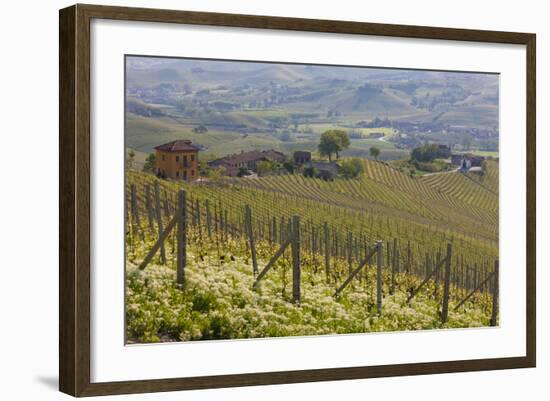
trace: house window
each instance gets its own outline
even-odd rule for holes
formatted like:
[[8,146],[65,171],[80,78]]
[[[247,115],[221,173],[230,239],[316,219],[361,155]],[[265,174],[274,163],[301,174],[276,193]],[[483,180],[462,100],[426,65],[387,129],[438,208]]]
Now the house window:
[[191,175],[193,178],[194,174],[194,170],[191,170]]
[[191,157],[191,162],[194,162],[195,158],[194,160],[194,155],[189,156]]
[[179,156],[176,156],[176,162],[179,162]]
[[176,171],[176,177],[179,177],[179,171]]
[[163,162],[165,160],[165,156],[163,153],[162,158]]

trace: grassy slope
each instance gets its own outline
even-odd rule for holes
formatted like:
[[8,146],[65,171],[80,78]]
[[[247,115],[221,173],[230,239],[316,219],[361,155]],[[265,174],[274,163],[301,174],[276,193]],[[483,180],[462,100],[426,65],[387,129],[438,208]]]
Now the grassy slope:
[[[185,138],[202,145],[206,148],[201,154],[219,157],[232,153],[237,153],[241,151],[273,149],[281,151],[290,155],[294,150],[304,150],[316,152],[320,134],[326,130],[332,128],[349,129],[336,124],[316,124],[306,125],[313,131],[309,133],[299,133],[293,134],[296,139],[290,142],[282,142],[274,135],[256,133],[244,134],[235,131],[210,128],[207,133],[195,133],[191,130],[197,125],[190,120],[181,118],[159,117],[144,117],[128,112],[126,128],[127,146],[140,153],[147,153],[152,152],[154,146],[177,139]],[[367,137],[370,132],[383,132],[390,134],[391,129],[387,128],[371,129],[354,129],[366,136],[361,139],[351,139],[350,147],[343,152],[343,156],[369,157],[369,148],[375,146],[382,150],[380,160],[400,158],[405,157],[408,151],[395,148],[393,143]],[[266,110],[253,112],[227,113],[232,115],[231,122],[246,121],[255,123],[260,128],[266,122],[259,117],[284,115],[274,110]],[[298,128],[303,130],[306,126],[302,125]]]
[[233,132],[210,130],[206,133],[194,133],[192,130],[193,126],[179,124],[172,119],[168,118],[149,118],[139,116],[129,113],[127,117],[127,146],[140,152],[148,153],[152,151],[155,146],[172,140],[185,138],[202,145],[206,147],[204,154],[212,154],[217,156],[255,149],[260,149],[279,148],[280,141],[266,135],[245,135]]

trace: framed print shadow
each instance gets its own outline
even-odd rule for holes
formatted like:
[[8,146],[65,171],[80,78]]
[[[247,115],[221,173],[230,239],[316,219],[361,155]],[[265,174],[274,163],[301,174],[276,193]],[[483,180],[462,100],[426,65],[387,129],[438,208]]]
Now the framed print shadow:
[[536,362],[535,167],[535,34],[244,15],[80,5],[60,10],[60,391],[75,396],[88,396],[534,367]]

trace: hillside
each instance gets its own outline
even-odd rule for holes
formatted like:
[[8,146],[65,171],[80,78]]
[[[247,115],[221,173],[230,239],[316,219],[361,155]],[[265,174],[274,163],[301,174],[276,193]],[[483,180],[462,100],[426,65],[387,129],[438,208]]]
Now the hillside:
[[[361,235],[370,240],[381,239],[390,241],[395,237],[413,243],[413,253],[429,247],[433,249],[444,246],[447,241],[453,239],[457,255],[461,253],[482,261],[498,255],[498,204],[495,197],[489,197],[481,190],[472,190],[471,185],[476,185],[466,178],[454,184],[459,190],[447,193],[440,185],[438,180],[433,183],[424,179],[414,179],[382,163],[365,160],[365,173],[360,179],[340,180],[329,182],[318,179],[305,178],[300,175],[272,176],[253,179],[232,179],[221,185],[191,184],[161,181],[162,185],[173,194],[179,188],[186,188],[192,198],[222,202],[230,217],[237,218],[241,214],[243,205],[250,204],[267,219],[289,218],[296,213],[318,227],[328,222],[343,233],[350,231],[356,236]],[[485,181],[487,186],[494,187],[499,178],[496,164],[491,167]],[[152,181],[153,177],[140,173],[132,173],[128,182]],[[434,176],[445,180],[449,174]],[[418,258],[424,257],[420,252]],[[463,195],[471,191],[468,196]]]
[[[258,128],[258,132],[244,133],[232,131],[227,127],[243,123],[253,124],[261,126],[264,120],[256,114],[248,115],[241,113],[228,113],[218,119],[219,127],[210,120],[210,129],[204,133],[195,133],[192,129],[198,125],[186,119],[166,116],[154,118],[145,117],[134,113],[127,113],[126,120],[126,142],[128,147],[138,152],[151,153],[156,145],[183,138],[190,139],[194,143],[202,146],[203,150],[199,155],[203,157],[207,156],[220,157],[241,151],[275,149],[290,155],[296,150],[304,150],[316,153],[320,135],[324,130],[337,127],[330,124],[309,124],[310,132],[292,134],[290,141],[283,141],[280,136],[270,134],[264,130]],[[350,147],[343,152],[343,156],[369,157],[369,150],[372,145],[382,149],[381,159],[402,158],[408,156],[408,151],[401,149],[396,149],[393,143],[380,141],[376,139],[369,139],[367,129],[363,129],[365,137],[360,139],[352,138]],[[388,129],[373,129],[377,131],[383,131]]]
[[[320,134],[316,127],[325,126],[356,132],[379,118],[387,123],[383,126],[373,124],[371,128],[394,128],[407,137],[397,149],[392,142],[382,151],[381,160],[400,159],[415,144],[431,141],[452,144],[468,144],[469,150],[498,151],[498,80],[496,75],[427,71],[414,71],[351,67],[188,59],[162,59],[130,56],[126,61],[127,127],[126,134],[128,147],[143,152],[150,152],[152,147],[168,140],[186,138],[210,148],[210,153],[220,156],[228,153],[218,151],[226,146],[238,152],[241,142],[234,139],[240,135],[248,140],[242,142],[243,150],[259,149],[261,144],[283,151],[296,149],[303,145],[304,150],[313,150]],[[347,154],[369,158],[368,148],[353,145]],[[216,135],[193,136],[192,128],[202,124]],[[289,137],[293,140],[280,140]]]
[[[136,208],[130,215],[127,238],[127,335],[130,342],[177,341],[349,333],[458,327],[489,326],[491,298],[488,285],[474,293],[467,303],[455,310],[458,303],[485,278],[489,277],[494,261],[498,256],[498,214],[495,209],[494,199],[472,185],[498,190],[498,165],[492,161],[484,178],[446,174],[414,179],[381,162],[365,161],[365,174],[359,179],[325,181],[294,175],[264,177],[253,179],[227,179],[217,183],[190,183],[158,180],[151,175],[134,171],[127,172],[127,194],[133,186],[136,192]],[[175,233],[166,243],[166,263],[158,263],[157,258],[143,271],[137,268],[157,238],[153,224],[147,222],[147,190],[159,183],[161,200],[159,212],[166,225],[176,207],[176,191],[186,190],[188,218],[186,285],[184,291],[175,281],[176,250]],[[244,206],[249,204],[258,266],[265,266],[284,239],[292,216],[299,216],[301,223],[301,305],[292,302],[290,252],[285,252],[258,288],[254,289],[253,263],[245,227]],[[406,302],[412,288],[419,285],[429,270],[440,258],[448,243],[452,243],[451,284],[451,307],[448,322],[441,324],[440,313],[442,276],[437,274],[411,303]],[[378,315],[376,307],[377,274],[372,265],[368,266],[339,297],[333,293],[379,239],[384,244],[382,275],[383,313]],[[461,191],[448,191],[442,183],[448,176]],[[330,261],[330,273],[326,270],[326,256]],[[136,212],[142,215],[137,221]]]
[[498,219],[498,162],[492,161],[487,161],[487,170],[484,176],[473,173],[462,174],[457,172],[453,173],[429,175],[422,178],[422,181],[438,191],[446,194],[461,200],[475,208],[479,209],[492,216],[495,220]]
[[[125,142],[127,153],[133,152],[133,163],[127,163],[125,184],[126,338],[131,343],[271,337],[493,326],[498,325],[499,189],[499,86],[497,74],[283,63],[127,56],[125,60],[126,84]],[[449,171],[418,176],[407,161],[413,149],[426,144],[447,151],[491,156],[480,174]],[[239,173],[240,179],[206,167],[209,160],[251,150],[274,150],[284,153],[288,162],[294,151],[309,151],[317,161],[321,136],[331,129],[346,132],[325,134],[321,150],[337,155],[339,166],[334,176],[321,168],[308,170],[289,163],[271,163],[241,155],[228,160],[226,173]],[[156,146],[176,140],[190,140],[194,146],[190,161],[188,141],[173,145],[188,151],[168,156],[158,153],[157,172],[164,177],[198,177],[196,181],[161,179],[141,169]],[[441,171],[449,168],[438,160]]]

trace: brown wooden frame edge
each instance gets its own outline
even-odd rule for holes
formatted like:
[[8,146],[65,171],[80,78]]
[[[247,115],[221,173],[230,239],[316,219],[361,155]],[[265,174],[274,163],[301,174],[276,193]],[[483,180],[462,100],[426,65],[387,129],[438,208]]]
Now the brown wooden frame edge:
[[[536,186],[536,34],[366,23],[356,22],[166,10],[88,5],[78,4],[61,10],[59,16],[59,56],[60,60],[59,81],[59,148],[60,154],[59,189],[59,222],[60,226],[59,243],[59,391],[75,396],[85,396],[166,391],[354,379],[534,367],[536,366]],[[166,379],[95,383],[90,383],[90,124],[90,22],[92,18],[221,26],[372,35],[379,36],[518,44],[527,46],[527,177],[526,344],[526,357],[487,359],[309,370],[225,375]]]

